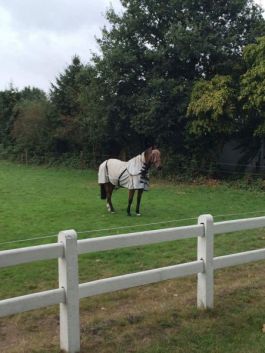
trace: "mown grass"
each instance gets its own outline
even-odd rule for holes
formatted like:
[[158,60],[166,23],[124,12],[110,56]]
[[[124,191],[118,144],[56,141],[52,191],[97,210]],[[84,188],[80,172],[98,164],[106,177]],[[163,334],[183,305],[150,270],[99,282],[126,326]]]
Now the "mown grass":
[[[206,185],[170,184],[157,179],[151,179],[151,191],[143,195],[142,217],[126,217],[127,190],[116,191],[113,198],[117,213],[107,214],[104,201],[100,200],[95,171],[68,170],[63,168],[49,168],[17,165],[0,161],[0,250],[24,246],[41,244],[56,241],[56,234],[61,230],[76,229],[79,238],[123,233],[196,223],[196,216],[205,213],[214,214],[216,221],[264,215],[261,211],[265,210],[264,194],[259,191],[243,191],[226,185],[211,182]],[[149,353],[172,352],[262,352],[265,341],[261,330],[265,303],[261,294],[264,289],[262,278],[262,263],[217,272],[216,283],[217,306],[212,312],[201,312],[196,310],[195,279],[186,279],[125,291],[81,301],[82,311],[82,346],[85,352],[145,352]],[[191,239],[168,243],[80,256],[80,283],[94,279],[189,261],[196,259],[196,240]],[[14,316],[0,321],[0,352],[58,352],[58,330],[57,307]],[[0,299],[57,287],[57,262],[47,261],[0,270]],[[215,236],[215,256],[264,247],[264,229]],[[54,338],[46,342],[49,335]],[[43,333],[37,333],[42,326]]]

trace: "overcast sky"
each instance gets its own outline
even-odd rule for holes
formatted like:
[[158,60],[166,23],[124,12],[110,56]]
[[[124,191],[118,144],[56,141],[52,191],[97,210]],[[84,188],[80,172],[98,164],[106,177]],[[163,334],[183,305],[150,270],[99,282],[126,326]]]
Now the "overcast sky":
[[28,85],[35,86],[48,91],[50,86],[50,82],[54,82],[56,76],[63,71],[71,61],[72,57],[76,54],[81,57],[82,62],[87,63],[91,56],[91,52],[97,51],[95,36],[100,36],[102,27],[107,24],[104,15],[111,4],[118,12],[121,8],[119,0],[0,0],[0,90],[8,88],[10,83],[20,89]]
[[[83,63],[88,63],[92,53],[97,51],[95,36],[100,36],[101,30],[106,23],[104,15],[111,4],[115,10],[120,11],[121,7],[119,0],[0,0],[0,91],[8,88],[11,82],[16,87],[20,89],[26,86],[33,86],[38,87],[48,92],[51,82],[55,82],[55,77],[65,69],[75,54],[79,55]],[[265,0],[257,0],[256,2],[265,7]]]

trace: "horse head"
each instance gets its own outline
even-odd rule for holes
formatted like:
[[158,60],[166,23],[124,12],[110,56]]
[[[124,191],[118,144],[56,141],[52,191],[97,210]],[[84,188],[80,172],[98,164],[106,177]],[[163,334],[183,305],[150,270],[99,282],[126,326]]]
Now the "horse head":
[[151,147],[145,151],[145,160],[147,165],[152,166],[152,165],[155,166],[156,169],[161,170],[162,168],[161,158],[161,154],[159,150],[158,149],[154,149]]

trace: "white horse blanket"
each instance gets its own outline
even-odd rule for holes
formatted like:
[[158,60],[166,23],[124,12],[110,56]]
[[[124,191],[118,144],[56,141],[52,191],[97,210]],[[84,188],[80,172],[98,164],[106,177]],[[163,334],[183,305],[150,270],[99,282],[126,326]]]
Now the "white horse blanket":
[[145,162],[144,151],[143,153],[133,158],[126,162],[115,159],[109,159],[105,161],[99,166],[98,179],[98,184],[104,184],[109,182],[117,187],[124,187],[130,189],[141,189],[148,190],[149,185],[148,170],[147,166]]

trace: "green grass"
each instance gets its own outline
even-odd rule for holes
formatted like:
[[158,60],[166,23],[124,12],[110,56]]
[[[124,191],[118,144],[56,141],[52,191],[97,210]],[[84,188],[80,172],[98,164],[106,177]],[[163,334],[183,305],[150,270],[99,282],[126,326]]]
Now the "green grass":
[[[100,200],[96,171],[26,166],[0,161],[0,250],[54,242],[59,231],[69,229],[76,229],[79,239],[89,237],[125,233],[142,230],[163,228],[196,223],[196,219],[200,214],[209,213],[215,216],[215,221],[260,216],[265,208],[264,194],[259,191],[248,191],[233,188],[225,184],[210,183],[206,185],[171,184],[152,178],[150,192],[143,194],[141,216],[126,216],[127,190],[119,190],[113,194],[113,202],[117,212],[110,215],[106,210],[105,201]],[[83,321],[83,330],[88,330],[88,334],[83,336],[83,346],[95,352],[109,352],[103,341],[109,342],[110,352],[125,352],[123,346],[127,347],[128,352],[164,353],[171,352],[181,353],[200,352],[262,352],[265,341],[260,328],[263,318],[260,308],[265,309],[265,304],[262,300],[262,287],[256,288],[257,284],[238,284],[231,297],[226,295],[224,301],[219,300],[214,311],[203,313],[195,310],[195,280],[188,279],[175,282],[183,284],[183,295],[188,302],[178,307],[178,298],[174,298],[174,280],[163,284],[145,287],[149,294],[153,292],[159,295],[160,291],[170,293],[167,307],[160,308],[157,296],[153,295],[142,309],[134,307],[132,301],[145,302],[140,289],[120,292],[83,301],[82,306],[85,318],[87,313],[90,318]],[[189,261],[196,258],[196,239],[180,241],[80,256],[80,282]],[[45,261],[0,270],[0,299],[21,295],[57,287],[57,261]],[[215,237],[215,256],[264,247],[264,229],[240,232]],[[25,331],[26,337],[32,330],[32,322],[39,322],[38,312],[55,315],[55,308],[15,316],[9,319],[13,330],[15,321],[26,320]],[[218,272],[221,293],[226,284],[226,276],[231,277],[231,288],[240,275],[241,267]],[[131,319],[125,320],[122,312],[116,301],[126,307],[129,301],[132,306]],[[245,266],[249,278],[260,272],[260,264]],[[113,309],[120,313],[114,322],[106,319],[103,307],[107,307],[108,315],[113,316]],[[131,337],[140,330],[146,329],[146,337],[141,339]],[[55,343],[50,342],[48,352],[56,352]],[[17,351],[7,347],[6,352],[23,352],[20,345]],[[160,309],[152,311],[152,299]],[[134,318],[135,310],[145,311]],[[32,352],[44,352],[46,348],[38,350],[32,348]],[[253,301],[253,305],[244,310],[249,301]],[[98,347],[91,345],[91,340],[98,343]],[[130,341],[134,342],[135,348],[130,347]],[[1,320],[0,322],[0,349],[1,345]],[[190,286],[193,297],[189,298]],[[3,337],[8,337],[7,333]]]

